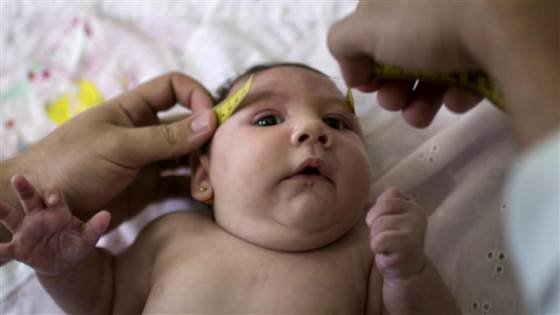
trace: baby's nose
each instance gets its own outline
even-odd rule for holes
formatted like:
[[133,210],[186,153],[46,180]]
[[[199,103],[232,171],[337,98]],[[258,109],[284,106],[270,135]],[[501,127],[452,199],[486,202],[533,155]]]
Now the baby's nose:
[[297,146],[308,143],[310,144],[319,143],[328,148],[331,144],[331,138],[328,133],[322,121],[308,120],[299,124],[298,125],[292,136],[291,141],[293,145]]
[[[312,140],[312,136],[306,133],[299,135],[299,138],[297,139],[299,143],[302,143],[308,140]],[[326,144],[328,140],[327,136],[323,134],[317,138],[320,143]]]

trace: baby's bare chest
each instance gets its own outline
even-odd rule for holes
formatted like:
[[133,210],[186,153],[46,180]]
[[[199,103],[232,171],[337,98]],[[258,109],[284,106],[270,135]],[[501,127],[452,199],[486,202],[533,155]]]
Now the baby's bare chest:
[[251,246],[232,246],[228,244],[220,245],[214,243],[212,247],[178,255],[165,261],[166,268],[158,267],[162,272],[155,272],[153,284],[144,312],[150,313],[213,314],[223,313],[233,314],[363,314],[368,290],[369,262],[364,260],[364,255],[354,248],[347,247],[337,248],[316,253],[291,254],[261,250]]

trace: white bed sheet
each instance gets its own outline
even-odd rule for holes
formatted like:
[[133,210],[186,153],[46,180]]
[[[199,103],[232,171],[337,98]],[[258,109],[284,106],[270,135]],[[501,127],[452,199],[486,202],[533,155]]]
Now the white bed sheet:
[[[74,104],[79,103],[82,90],[79,80],[87,80],[105,100],[165,71],[180,70],[198,78],[211,90],[233,75],[256,63],[274,61],[295,61],[307,63],[335,77],[340,77],[337,65],[327,51],[325,40],[329,24],[353,10],[356,2],[275,2],[259,1],[218,3],[144,2],[134,5],[125,2],[101,1],[71,5],[67,3],[1,3],[1,146],[0,159],[15,155],[56,127],[44,109],[68,95]],[[397,114],[382,111],[376,106],[374,97],[357,94],[357,109],[365,130],[369,156],[376,173],[373,189],[376,194],[392,184],[410,194],[431,213],[426,248],[467,314],[523,314],[509,256],[501,235],[501,216],[507,215],[507,205],[502,200],[501,187],[506,169],[512,163],[513,147],[506,116],[487,103],[465,116],[456,116],[444,111],[429,129],[415,130],[407,126]],[[62,314],[42,289],[30,269],[18,263],[10,263],[0,269],[0,314]],[[151,206],[142,215],[103,238],[102,244],[116,250],[132,241],[141,226],[155,216],[174,209],[193,207],[188,201],[172,200]]]

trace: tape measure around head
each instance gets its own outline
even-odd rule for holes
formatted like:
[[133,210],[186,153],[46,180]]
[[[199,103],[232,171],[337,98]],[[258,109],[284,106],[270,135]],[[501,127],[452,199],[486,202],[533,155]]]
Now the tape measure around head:
[[[252,86],[254,75],[251,75],[247,81],[242,87],[233,94],[225,99],[213,108],[216,113],[218,117],[218,124],[221,124],[231,117],[236,110],[242,102],[250,90]],[[355,113],[355,109],[353,96],[351,90],[348,88],[346,96],[347,103],[352,112]]]
[[383,65],[376,65],[374,68],[374,73],[377,77],[389,79],[394,79],[415,80],[417,79],[435,83],[454,85],[464,88],[485,97],[497,107],[501,110],[505,110],[502,97],[501,95],[488,76],[484,72],[480,71],[448,72],[428,72],[411,70],[393,66]]
[[218,119],[218,124],[221,124],[227,120],[236,110],[246,96],[250,90],[253,82],[254,75],[251,75],[241,88],[218,104],[212,109],[216,112]]
[[346,96],[347,103],[353,114],[354,112],[355,114],[355,105],[353,96],[352,92],[350,88],[348,88]]

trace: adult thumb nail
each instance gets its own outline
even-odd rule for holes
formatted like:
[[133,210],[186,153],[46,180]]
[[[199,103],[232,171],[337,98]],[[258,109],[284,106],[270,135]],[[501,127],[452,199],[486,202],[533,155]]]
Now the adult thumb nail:
[[191,128],[194,132],[198,133],[199,132],[203,132],[209,129],[210,121],[211,117],[210,116],[210,111],[206,111],[202,113],[201,113],[193,120],[191,124]]

